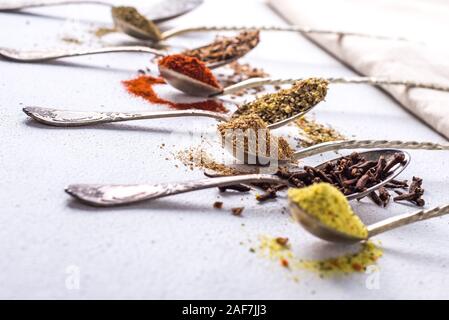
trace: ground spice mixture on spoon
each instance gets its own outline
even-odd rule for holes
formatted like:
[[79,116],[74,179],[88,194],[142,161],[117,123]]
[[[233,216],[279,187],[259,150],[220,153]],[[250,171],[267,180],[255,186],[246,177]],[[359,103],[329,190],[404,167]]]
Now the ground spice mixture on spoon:
[[152,21],[148,19],[140,13],[139,13],[137,9],[133,7],[121,6],[113,7],[111,10],[113,17],[125,22],[137,29],[141,30],[152,37],[154,41],[159,41],[161,38],[161,33],[159,29]]
[[[271,135],[266,122],[262,118],[255,114],[247,114],[234,118],[230,121],[218,125],[218,130],[226,144],[230,139],[234,151],[242,147],[245,152],[253,155],[270,156],[272,146],[277,148],[277,157],[281,160],[288,160],[292,158],[294,152],[284,138]],[[265,145],[265,150],[259,150],[261,145]],[[239,129],[242,134],[242,136],[235,134]],[[250,137],[254,137],[256,141],[250,141]]]
[[236,116],[246,114],[256,114],[261,117],[264,121],[270,124],[289,118],[301,112],[311,108],[320,102],[323,101],[327,93],[328,85],[329,84],[327,80],[319,78],[310,78],[296,82],[291,88],[279,90],[278,92],[264,95],[261,97],[251,102],[245,104],[239,107],[235,114]]
[[158,63],[160,67],[164,67],[166,68],[182,74],[186,76],[207,84],[217,88],[221,88],[221,86],[216,78],[206,64],[197,58],[188,56],[181,54],[174,54],[165,57],[159,60]]
[[368,231],[365,225],[353,211],[346,197],[335,187],[328,183],[317,183],[305,188],[290,188],[288,191],[288,197],[291,203],[298,206],[307,214],[312,216],[318,220],[329,228],[356,238],[366,239],[368,236]]
[[248,30],[240,33],[234,37],[217,37],[215,41],[212,43],[202,47],[190,50],[186,50],[181,53],[184,55],[197,58],[206,63],[215,63],[240,58],[256,47],[259,43],[259,31],[255,30]]

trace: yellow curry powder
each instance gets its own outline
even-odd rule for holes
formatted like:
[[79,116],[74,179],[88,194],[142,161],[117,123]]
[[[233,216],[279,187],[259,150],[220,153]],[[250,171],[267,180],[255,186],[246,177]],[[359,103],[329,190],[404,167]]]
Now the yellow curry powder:
[[288,267],[291,271],[296,270],[306,270],[314,272],[318,274],[322,277],[328,277],[354,273],[363,272],[370,266],[375,265],[383,253],[382,249],[372,242],[368,241],[360,244],[360,248],[355,252],[350,253],[335,257],[328,258],[321,260],[308,260],[296,257],[289,245],[284,245],[280,244],[277,238],[266,236],[262,236],[260,240],[259,251],[261,255],[270,259],[278,261],[281,266]]
[[302,209],[319,220],[323,224],[342,233],[359,238],[368,238],[368,232],[366,227],[360,219],[352,210],[346,197],[335,187],[327,183],[317,183],[305,188],[289,188],[288,195],[290,201],[296,204]]
[[301,266],[308,270],[316,272],[323,276],[330,276],[342,273],[364,272],[368,266],[375,264],[376,262],[383,254],[382,250],[371,241],[361,243],[361,247],[357,252],[327,259],[321,260],[307,260],[301,261]]

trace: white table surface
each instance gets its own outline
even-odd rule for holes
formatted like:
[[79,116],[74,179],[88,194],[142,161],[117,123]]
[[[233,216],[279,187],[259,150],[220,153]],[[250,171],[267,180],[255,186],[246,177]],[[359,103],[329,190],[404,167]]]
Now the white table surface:
[[[323,258],[352,249],[325,243],[307,234],[279,210],[286,202],[285,197],[260,206],[253,195],[220,196],[226,209],[219,212],[211,207],[219,195],[218,190],[207,190],[118,209],[92,209],[71,200],[62,190],[70,183],[135,183],[186,180],[204,177],[200,170],[190,171],[181,166],[177,169],[171,153],[199,143],[188,136],[203,131],[213,132],[215,123],[207,119],[179,119],[146,121],[73,129],[51,128],[30,121],[20,109],[28,104],[79,110],[152,110],[148,103],[128,96],[119,81],[133,77],[137,70],[150,65],[148,56],[135,54],[118,54],[70,59],[51,64],[16,64],[0,60],[0,298],[43,298],[82,299],[86,298],[217,299],[308,299],[333,298],[350,299],[449,298],[448,217],[443,217],[406,227],[378,237],[385,252],[379,263],[379,290],[368,290],[365,284],[368,274],[359,274],[331,279],[321,279],[309,272],[300,272],[298,283],[279,264],[249,252],[249,248],[257,244],[259,235],[282,236],[290,238],[294,252],[306,258]],[[326,102],[318,107],[314,114],[319,121],[331,124],[349,137],[446,142],[443,138],[417,120],[379,90],[367,86],[332,86]],[[32,15],[0,13],[0,46],[17,48],[40,48],[68,46],[60,39],[65,36],[79,35],[87,45],[98,45],[98,41],[87,32],[99,23],[109,21],[108,11],[101,7],[71,6],[32,10],[36,13],[83,19],[77,22]],[[254,65],[263,67],[274,76],[297,77],[353,74],[348,69],[298,35],[285,33],[263,33],[261,44],[245,58]],[[261,1],[210,1],[195,11],[166,25],[168,26],[198,24],[275,24],[284,22]],[[449,178],[447,153],[409,151],[414,159],[402,178],[423,177],[428,207],[446,203]],[[370,222],[415,209],[406,205],[390,205],[387,210],[378,208],[367,200],[353,205],[364,221]],[[193,46],[207,41],[212,35],[190,34],[169,43]],[[66,285],[74,271],[79,270],[79,289]],[[233,217],[228,208],[242,205],[246,208],[242,217]],[[105,41],[130,41],[127,37],[108,36]],[[322,159],[319,155],[308,163],[317,163]]]

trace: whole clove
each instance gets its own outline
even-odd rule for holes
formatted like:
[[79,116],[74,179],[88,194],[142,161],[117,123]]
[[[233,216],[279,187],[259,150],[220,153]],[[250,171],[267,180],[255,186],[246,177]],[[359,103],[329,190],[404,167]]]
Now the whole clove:
[[375,204],[379,206],[383,206],[383,202],[380,198],[378,194],[374,191],[372,192],[367,196],[375,203]]
[[[394,154],[392,158],[388,162],[382,155],[377,161],[373,160],[367,160],[358,153],[355,152],[350,155],[342,158],[335,162],[328,163],[323,167],[317,168],[306,166],[301,170],[292,172],[285,168],[279,168],[276,174],[279,178],[286,180],[292,186],[298,188],[302,188],[315,183],[324,182],[332,184],[340,190],[343,194],[348,195],[365,190],[377,184],[392,174],[390,171],[397,163],[402,163],[405,159],[402,153]],[[373,202],[382,207],[386,207],[391,200],[391,196],[388,189],[394,189],[398,196],[394,198],[394,201],[406,200],[410,201],[419,206],[423,205],[424,201],[421,197],[424,191],[421,186],[422,184],[422,179],[414,177],[407,194],[400,193],[395,189],[408,188],[408,181],[391,180],[388,184],[369,194],[368,196]],[[265,190],[265,193],[257,196],[257,200],[262,202],[271,199],[275,199],[279,190],[286,187],[285,185],[274,185],[265,184],[257,186]]]
[[422,197],[424,193],[424,189],[422,187],[422,179],[418,177],[413,177],[412,181],[409,188],[408,192],[406,193],[396,190],[395,189],[395,193],[399,195],[393,198],[394,201],[408,201],[421,207],[425,205],[425,201]]

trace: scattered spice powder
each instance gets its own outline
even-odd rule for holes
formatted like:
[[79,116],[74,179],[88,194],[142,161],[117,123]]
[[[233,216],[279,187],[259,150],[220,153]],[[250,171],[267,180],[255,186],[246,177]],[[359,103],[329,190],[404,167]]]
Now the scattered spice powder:
[[162,85],[166,83],[164,79],[158,77],[154,77],[147,75],[141,75],[137,77],[137,78],[125,81],[123,83],[128,91],[130,93],[134,95],[142,98],[152,103],[157,104],[161,104],[166,105],[175,109],[181,110],[190,109],[196,109],[219,112],[226,113],[228,111],[223,104],[217,100],[209,100],[192,103],[176,103],[162,98],[158,96],[153,87],[155,85]]
[[237,170],[233,168],[217,162],[206,152],[199,147],[193,147],[188,149],[180,151],[176,154],[176,158],[192,170],[195,168],[207,169],[220,174],[221,175],[226,176],[240,174]]
[[158,27],[150,20],[138,12],[136,8],[132,7],[124,6],[118,6],[111,9],[112,16],[121,20],[146,33],[153,40],[157,41],[161,40],[161,33]]
[[163,58],[158,61],[159,66],[172,70],[194,79],[212,86],[217,88],[221,88],[221,86],[216,78],[213,74],[211,70],[207,67],[205,63],[198,59],[194,57],[190,57],[182,54],[173,54]]
[[366,239],[368,236],[368,231],[365,225],[353,211],[346,197],[335,187],[328,183],[319,183],[303,188],[289,188],[288,193],[289,201],[297,205],[308,214],[316,218],[323,224],[332,229],[356,238]]
[[258,45],[260,40],[258,30],[248,30],[240,33],[236,36],[232,37],[228,37],[220,36],[216,37],[215,41],[202,47],[190,50],[185,50],[182,54],[192,57],[194,57],[206,63],[215,63],[242,57]]
[[288,267],[291,271],[304,270],[311,271],[317,273],[322,277],[330,277],[364,272],[368,266],[376,265],[383,252],[381,248],[371,241],[364,242],[358,245],[361,247],[355,252],[346,254],[336,257],[328,258],[321,260],[307,260],[296,256],[292,251],[290,246],[285,246],[281,245],[277,242],[277,238],[266,236],[262,236],[259,245],[258,250],[261,255],[270,259],[278,261],[282,267]]
[[96,37],[101,38],[111,33],[117,32],[117,29],[114,28],[100,27],[94,30],[93,31],[93,32]]
[[[260,152],[262,151],[262,156],[266,156],[270,155],[272,146],[277,147],[277,155],[280,160],[287,160],[291,159],[294,153],[285,139],[281,137],[275,137],[271,135],[266,123],[262,118],[255,114],[247,114],[234,118],[227,122],[222,123],[218,125],[218,130],[223,138],[223,143],[232,142],[233,150],[234,151],[238,150],[238,148],[243,147],[245,152],[255,155],[260,155]],[[263,150],[259,150],[259,145],[262,145],[265,144],[265,152]],[[256,141],[250,141],[250,137],[254,137]],[[242,136],[237,133],[241,132]]]
[[234,115],[239,116],[237,115],[258,114],[266,123],[271,124],[291,117],[301,112],[311,108],[320,102],[323,101],[327,93],[328,81],[320,78],[308,78],[310,79],[301,80],[295,83],[291,88],[279,90],[278,92],[264,95],[251,102],[241,105]]
[[360,243],[361,248],[357,252],[327,259],[321,260],[302,260],[300,264],[302,268],[318,273],[320,276],[325,277],[342,274],[358,273],[365,272],[368,266],[374,265],[383,254],[383,250],[370,241]]
[[341,140],[345,140],[344,136],[334,129],[318,123],[316,121],[302,117],[295,121],[295,123],[302,131],[302,132],[306,134],[306,137],[310,139],[310,141],[302,140],[300,145],[303,147],[308,147],[316,144],[333,141]]

